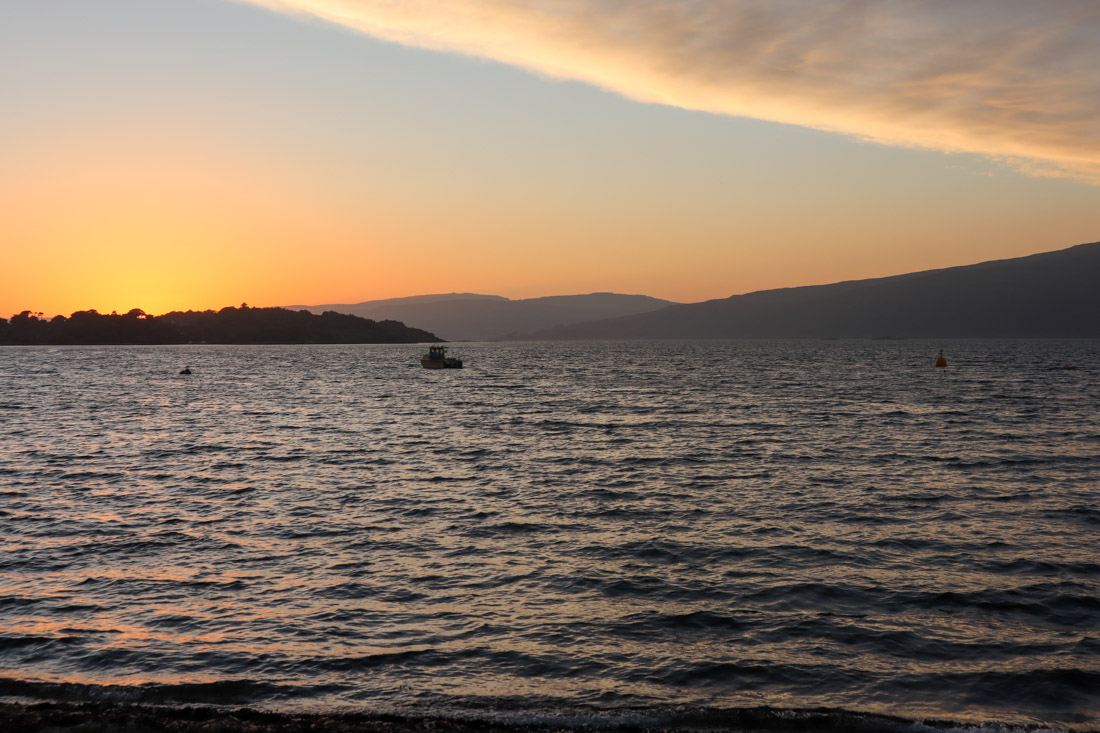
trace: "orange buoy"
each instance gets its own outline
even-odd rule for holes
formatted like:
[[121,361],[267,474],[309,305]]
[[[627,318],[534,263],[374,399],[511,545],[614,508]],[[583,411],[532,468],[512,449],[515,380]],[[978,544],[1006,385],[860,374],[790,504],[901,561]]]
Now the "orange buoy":
[[939,355],[935,362],[935,366],[943,368],[943,367],[947,367],[947,361],[944,356],[942,348],[939,352]]

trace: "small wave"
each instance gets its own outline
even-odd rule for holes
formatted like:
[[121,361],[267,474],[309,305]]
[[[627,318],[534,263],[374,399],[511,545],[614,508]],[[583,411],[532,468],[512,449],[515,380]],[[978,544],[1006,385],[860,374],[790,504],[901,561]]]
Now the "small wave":
[[0,678],[0,697],[58,701],[89,702],[103,701],[116,702],[162,704],[178,704],[197,703],[211,705],[231,705],[252,704],[265,699],[284,699],[313,692],[299,688],[246,680],[230,680],[198,683],[124,685],[102,685]]
[[1075,505],[1062,510],[1052,510],[1045,513],[1046,517],[1059,519],[1065,517],[1091,525],[1100,524],[1100,508],[1087,505]]
[[755,622],[745,617],[738,617],[710,611],[695,611],[683,613],[664,613],[652,612],[628,616],[619,622],[608,626],[613,633],[629,636],[649,637],[657,630],[678,633],[687,633],[696,632],[709,633],[714,631],[731,632],[742,632],[755,626]]
[[[712,733],[726,731],[750,733],[1056,733],[1067,730],[1083,731],[1083,727],[1055,728],[1038,725],[1009,725],[999,721],[953,721],[941,719],[919,719],[825,707],[800,709],[763,706],[736,708],[623,708],[611,710],[528,705],[530,701],[506,699],[466,700],[422,710],[349,709],[331,710],[298,710],[285,703],[316,691],[267,685],[246,680],[205,683],[132,687],[39,683],[0,679],[0,696],[39,701],[32,706],[14,702],[0,703],[0,721],[11,730],[128,730],[222,731],[226,733],[258,733],[315,730],[336,730],[354,733],[542,733],[603,730],[639,733]],[[254,699],[274,699],[278,704],[255,708],[241,708],[241,698]]]
[[482,525],[465,531],[464,534],[476,537],[489,537],[532,534],[544,532],[551,533],[559,532],[560,528],[539,523],[515,521],[507,521],[498,523]]
[[0,650],[15,649],[26,647],[36,647],[47,645],[62,644],[60,645],[79,643],[79,637],[69,636],[52,637],[36,635],[28,635],[6,634],[0,634]]

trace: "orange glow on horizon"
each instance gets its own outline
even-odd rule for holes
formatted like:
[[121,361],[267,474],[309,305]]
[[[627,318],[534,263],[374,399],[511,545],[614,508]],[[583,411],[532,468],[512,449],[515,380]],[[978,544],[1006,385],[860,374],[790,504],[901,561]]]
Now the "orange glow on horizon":
[[[0,241],[6,244],[0,276],[0,318],[30,309],[50,317],[87,309],[124,313],[135,307],[155,315],[171,311],[217,309],[246,302],[254,307],[348,303],[434,293],[472,292],[518,298],[611,291],[692,303],[757,290],[882,276],[1028,254],[1096,240],[1080,212],[1093,190],[1060,182],[1043,205],[1008,212],[993,192],[984,200],[960,197],[947,190],[915,206],[907,185],[854,194],[847,189],[798,191],[798,181],[733,181],[720,188],[686,178],[668,183],[594,169],[588,179],[496,171],[499,180],[472,174],[457,164],[455,173],[424,172],[404,161],[343,159],[338,155],[291,160],[212,131],[165,136],[137,128],[88,130],[96,146],[66,136],[43,137],[0,169]],[[996,237],[978,228],[996,216]],[[924,213],[934,203],[937,218]]]
[[[238,3],[173,3],[154,10],[141,3],[23,3],[0,9],[6,112],[0,116],[0,318],[27,310],[51,317],[94,308],[101,313],[217,309],[246,302],[253,306],[340,304],[435,293],[474,292],[516,299],[607,291],[695,302],[760,290],[884,276],[1025,255],[1100,240],[1100,188],[1080,182],[1100,176],[1095,11],[1077,3],[1031,4],[1026,12],[990,0],[939,10],[920,4],[699,2],[638,2],[608,10],[597,1],[521,4],[490,0],[443,5],[414,0],[396,5],[345,0],[248,0]],[[1061,180],[1024,174],[1033,165]]]

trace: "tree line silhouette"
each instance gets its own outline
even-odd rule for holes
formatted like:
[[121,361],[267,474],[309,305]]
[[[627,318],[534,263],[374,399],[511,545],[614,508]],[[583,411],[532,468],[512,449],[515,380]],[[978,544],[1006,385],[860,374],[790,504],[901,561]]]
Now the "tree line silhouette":
[[42,313],[22,312],[7,319],[0,318],[0,344],[11,345],[175,344],[196,343],[227,344],[411,343],[440,340],[430,332],[409,327],[395,320],[378,321],[330,311],[317,315],[305,310],[294,311],[283,308],[253,308],[243,304],[239,307],[227,307],[217,311],[175,311],[154,317],[137,308],[124,313],[101,314],[94,310],[78,311],[67,317],[60,315],[45,319]]

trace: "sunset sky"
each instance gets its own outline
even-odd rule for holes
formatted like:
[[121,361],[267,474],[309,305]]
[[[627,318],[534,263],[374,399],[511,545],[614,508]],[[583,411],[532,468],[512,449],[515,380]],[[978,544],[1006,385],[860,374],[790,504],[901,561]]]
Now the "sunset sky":
[[449,0],[0,0],[0,317],[28,309],[51,315],[83,309],[164,311],[237,305],[343,303],[427,293],[480,292],[519,298],[610,290],[691,302],[768,288],[858,279],[1030,254],[1100,240],[1100,3],[1095,0],[816,0]]

